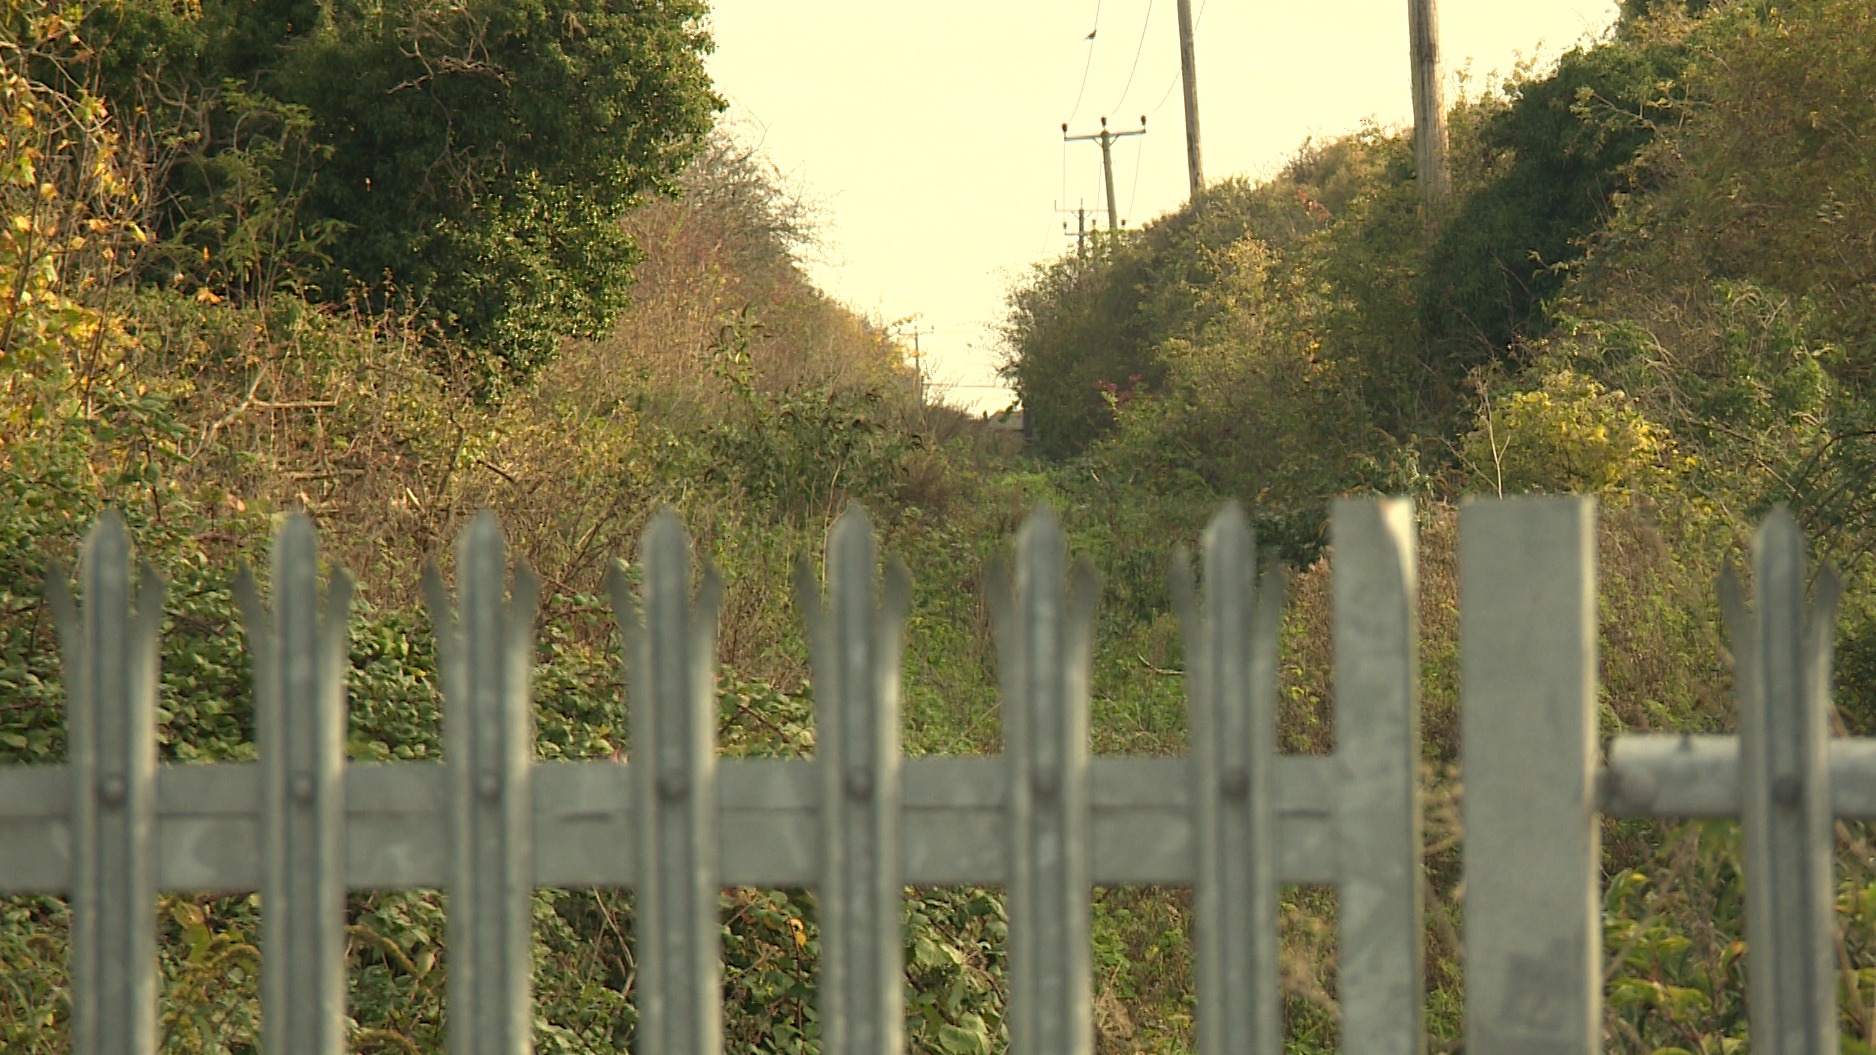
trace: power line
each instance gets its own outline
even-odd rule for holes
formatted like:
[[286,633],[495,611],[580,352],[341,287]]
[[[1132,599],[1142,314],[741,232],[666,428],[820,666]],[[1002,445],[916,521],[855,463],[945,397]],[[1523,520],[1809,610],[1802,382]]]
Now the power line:
[[1079,89],[1068,120],[1071,124],[1078,112],[1084,98],[1091,68],[1100,18],[1102,0],[1096,0],[1093,28],[1086,38],[1088,47]]
[[1119,112],[1128,95],[1140,62],[1150,25],[1153,8],[1153,0],[1148,0],[1147,7],[1139,40],[1131,68],[1120,98],[1108,112],[1112,113]]
[[[1166,105],[1174,91],[1178,88],[1181,82],[1181,74],[1176,73],[1170,81],[1161,98],[1148,113],[1148,117],[1155,115]],[[1208,4],[1208,0],[1202,0],[1196,17],[1194,20],[1195,28],[1202,23]]]
[[1157,115],[1170,99],[1171,94],[1180,86],[1180,75],[1176,74],[1159,100],[1152,109],[1147,112],[1149,116]]

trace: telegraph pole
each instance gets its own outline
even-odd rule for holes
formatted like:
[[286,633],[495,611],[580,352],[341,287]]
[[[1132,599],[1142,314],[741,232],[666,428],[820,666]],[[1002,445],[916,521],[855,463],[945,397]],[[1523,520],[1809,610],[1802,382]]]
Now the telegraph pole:
[[1436,0],[1408,0],[1415,132],[1416,169],[1428,223],[1432,223],[1436,209],[1448,195],[1447,138],[1440,68],[1439,37]]
[[[1078,256],[1084,253],[1087,234],[1087,210],[1084,205],[1072,210],[1060,208],[1056,211],[1065,216],[1071,214],[1076,217],[1076,227],[1075,234]],[[1065,237],[1067,233],[1067,224],[1065,219],[1063,225]]]
[[926,373],[923,366],[923,358],[920,343],[920,336],[934,334],[936,330],[920,329],[915,326],[910,333],[914,341],[914,351],[913,356],[915,368],[916,396],[916,404],[921,407],[925,406],[926,386]]
[[1127,136],[1145,134],[1146,118],[1143,114],[1140,129],[1117,133],[1109,131],[1106,117],[1100,118],[1101,130],[1098,134],[1069,136],[1067,123],[1061,125],[1065,142],[1074,141],[1094,141],[1099,143],[1102,151],[1107,203],[1111,231],[1120,228],[1111,156],[1111,148],[1114,141]]
[[1195,47],[1191,0],[1178,0],[1177,9],[1186,130],[1186,141],[1190,194],[1195,199],[1203,187],[1195,61]]
[[911,356],[914,366],[917,403],[923,406],[927,386],[920,340],[922,336],[937,333],[935,329],[923,328],[918,325],[923,313],[914,313],[905,317],[884,324],[882,331],[887,341],[895,345],[894,350],[902,350],[903,346],[896,343],[908,335],[913,339],[913,351]]

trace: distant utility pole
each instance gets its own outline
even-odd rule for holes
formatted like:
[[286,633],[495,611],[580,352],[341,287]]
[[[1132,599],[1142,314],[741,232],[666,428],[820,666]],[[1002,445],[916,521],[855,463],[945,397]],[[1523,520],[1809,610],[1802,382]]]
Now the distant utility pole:
[[1408,0],[1417,170],[1422,199],[1431,223],[1436,208],[1448,196],[1447,139],[1440,67],[1439,39],[1436,0]]
[[[1076,218],[1076,229],[1075,233],[1078,257],[1084,254],[1087,234],[1087,210],[1084,205],[1072,210],[1057,208],[1058,213],[1066,215],[1072,213]],[[1067,233],[1066,221],[1064,221],[1064,234]]]
[[1146,129],[1146,117],[1142,115],[1141,126],[1138,130],[1116,133],[1108,130],[1106,116],[1100,119],[1101,131],[1097,134],[1069,136],[1067,123],[1061,125],[1065,141],[1094,141],[1099,143],[1102,152],[1107,204],[1111,230],[1119,230],[1119,221],[1111,155],[1111,147],[1114,141],[1127,136],[1144,134]]
[[1197,90],[1196,83],[1194,30],[1190,0],[1178,0],[1177,9],[1186,129],[1186,140],[1190,193],[1195,199],[1203,187]]
[[920,336],[934,334],[935,330],[915,328],[909,332],[914,341],[914,349],[913,356],[915,368],[916,392],[916,405],[921,407],[925,405],[926,375],[923,366],[923,358],[920,343]]

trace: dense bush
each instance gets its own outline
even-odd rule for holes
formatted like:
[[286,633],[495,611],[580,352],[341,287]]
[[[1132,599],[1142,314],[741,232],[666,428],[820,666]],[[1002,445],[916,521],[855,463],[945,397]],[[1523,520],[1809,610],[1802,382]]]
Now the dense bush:
[[1545,329],[1544,306],[1562,288],[1566,265],[1580,256],[1582,240],[1606,220],[1617,196],[1634,190],[1633,161],[1671,109],[1687,51],[1680,42],[1651,39],[1620,39],[1567,53],[1546,77],[1512,81],[1504,101],[1488,105],[1465,143],[1478,173],[1430,249],[1421,306],[1428,341],[1461,369],[1503,357],[1521,341],[1537,337]]
[[701,63],[709,47],[700,1],[618,4],[589,0],[506,0],[460,4],[215,0],[183,6],[152,0],[94,0],[78,9],[83,36],[43,57],[78,83],[93,83],[129,123],[151,185],[152,230],[160,242],[146,262],[148,280],[246,294],[265,293],[283,282],[337,303],[363,288],[376,306],[413,307],[427,321],[485,354],[485,388],[531,374],[567,339],[603,335],[621,311],[638,253],[621,222],[643,196],[667,190],[708,129],[716,105]]

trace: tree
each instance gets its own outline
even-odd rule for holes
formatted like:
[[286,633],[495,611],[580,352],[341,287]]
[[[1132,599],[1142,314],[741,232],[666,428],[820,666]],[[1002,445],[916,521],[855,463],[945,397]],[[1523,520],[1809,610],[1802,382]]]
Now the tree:
[[1637,191],[1634,162],[1669,112],[1689,53],[1674,40],[1621,39],[1564,54],[1551,74],[1511,85],[1506,103],[1488,109],[1466,144],[1476,157],[1491,159],[1454,205],[1454,214],[1431,244],[1421,299],[1421,325],[1439,357],[1460,371],[1510,354],[1523,341],[1536,338],[1548,327],[1543,305],[1563,287],[1566,265],[1582,256],[1584,239],[1603,225],[1619,196]]
[[182,152],[162,173],[170,204],[157,233],[202,248],[209,262],[231,223],[205,224],[204,212],[228,186],[231,157],[252,159],[255,128],[278,129],[262,190],[288,205],[296,231],[312,235],[310,284],[318,296],[337,300],[363,287],[375,305],[403,304],[487,355],[487,387],[530,373],[551,356],[561,339],[600,334],[623,308],[636,252],[619,221],[641,196],[667,191],[721,107],[702,64],[711,42],[701,27],[704,0],[332,0],[207,0],[187,10],[158,0],[107,0],[92,11],[93,38],[109,40],[105,82],[124,112],[144,112],[153,154]]

